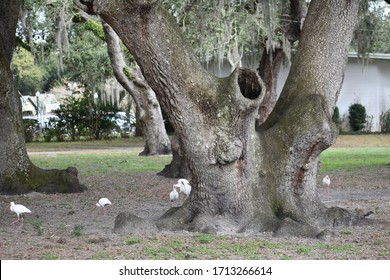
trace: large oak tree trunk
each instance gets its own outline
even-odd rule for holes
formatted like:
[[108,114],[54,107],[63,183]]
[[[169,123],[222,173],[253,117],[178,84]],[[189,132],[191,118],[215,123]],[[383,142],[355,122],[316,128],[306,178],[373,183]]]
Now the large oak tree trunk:
[[79,192],[83,190],[83,186],[79,184],[76,168],[69,168],[65,170],[44,170],[37,167],[32,164],[28,157],[25,144],[21,105],[20,97],[15,89],[10,65],[14,48],[16,26],[19,13],[19,1],[0,1],[0,117],[0,193],[25,193],[31,191],[54,192]]
[[190,196],[181,207],[171,209],[155,223],[161,228],[175,230],[184,229],[207,232],[254,232],[272,230],[279,234],[294,234],[315,236],[326,228],[341,224],[348,224],[354,221],[353,215],[344,209],[325,207],[318,197],[316,182],[319,154],[336,140],[336,131],[331,116],[341,85],[358,7],[358,1],[340,0],[312,1],[301,36],[300,45],[281,96],[267,121],[259,127],[255,125],[259,107],[264,95],[264,85],[256,74],[250,70],[236,69],[228,78],[216,78],[205,71],[183,39],[171,16],[155,0],[111,1],[90,1],[79,1],[78,6],[91,13],[99,14],[119,35],[140,66],[147,81],[158,94],[158,98],[180,138],[193,177],[191,183],[193,188]]

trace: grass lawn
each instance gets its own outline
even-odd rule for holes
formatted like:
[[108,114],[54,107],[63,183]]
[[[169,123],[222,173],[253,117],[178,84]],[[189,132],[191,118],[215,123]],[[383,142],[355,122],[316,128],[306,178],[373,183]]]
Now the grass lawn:
[[[96,141],[87,141],[52,143],[28,143],[27,146],[31,159],[37,166],[45,168],[57,168],[62,169],[72,166],[77,167],[80,173],[87,174],[96,172],[100,173],[119,172],[153,172],[162,170],[165,165],[169,164],[171,160],[171,156],[139,157],[138,153],[142,150],[143,142],[142,138],[138,137],[134,137],[127,139],[120,139]],[[337,140],[334,146],[328,149],[321,154],[321,173],[336,170],[353,170],[363,168],[375,168],[390,165],[390,135],[383,135],[374,134],[370,135],[340,135]],[[108,149],[113,147],[118,149]]]
[[386,166],[390,166],[390,148],[332,148],[323,152],[320,157],[321,163],[321,168],[320,173],[324,172],[338,170],[353,170],[363,168],[374,168]]
[[50,168],[65,169],[70,166],[76,167],[80,173],[84,174],[99,173],[122,172],[157,172],[162,170],[165,165],[169,164],[171,160],[171,156],[155,156],[151,157],[139,156],[138,155],[141,150],[116,150],[85,150],[77,152],[73,152],[63,153],[59,152],[37,153],[33,153],[29,155],[33,163],[38,166],[44,168]]

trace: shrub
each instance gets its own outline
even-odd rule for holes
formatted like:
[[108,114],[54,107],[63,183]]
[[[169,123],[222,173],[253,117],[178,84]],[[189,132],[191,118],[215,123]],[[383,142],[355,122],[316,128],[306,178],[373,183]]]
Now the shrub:
[[366,111],[364,106],[358,103],[354,103],[356,104],[352,104],[349,108],[349,123],[352,129],[352,131],[359,131],[363,129],[365,125],[367,116]]
[[109,134],[117,127],[115,122],[116,114],[118,110],[115,106],[109,103],[105,103],[100,101],[96,102],[93,99],[91,95],[87,95],[81,98],[77,98],[72,96],[64,99],[64,104],[60,105],[59,109],[54,111],[58,118],[56,132],[58,141],[62,141],[65,133],[69,134],[73,142],[82,136],[89,135],[91,139],[98,140]]
[[25,137],[25,141],[28,143],[33,141],[35,136],[38,134],[39,130],[39,124],[37,120],[29,119],[23,119],[24,129]]
[[390,131],[390,110],[380,114],[380,122],[381,132],[384,133],[389,133]]
[[56,122],[54,118],[50,118],[43,131],[43,135],[45,140],[45,142],[50,142],[56,134]]
[[333,121],[340,130],[340,128],[342,122],[339,111],[339,108],[336,106],[333,113],[332,118]]

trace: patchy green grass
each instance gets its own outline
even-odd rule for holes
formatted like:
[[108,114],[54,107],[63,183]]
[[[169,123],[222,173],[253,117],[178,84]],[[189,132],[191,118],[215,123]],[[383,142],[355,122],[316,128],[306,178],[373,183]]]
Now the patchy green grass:
[[46,253],[42,256],[42,260],[58,260],[59,258],[58,256],[52,253]]
[[37,234],[37,236],[42,236],[44,232],[44,228],[42,224],[42,221],[41,221],[37,219],[34,219],[27,222],[32,225],[34,228]]
[[110,253],[103,252],[99,252],[97,253],[93,255],[92,255],[90,259],[95,260],[111,260],[113,259],[112,255],[108,254]]
[[[350,254],[358,255],[362,253],[359,244],[325,244],[321,241],[308,244],[303,239],[301,242],[281,241],[270,242],[262,238],[248,239],[244,237],[240,237],[212,236],[212,240],[207,243],[200,242],[198,238],[205,239],[206,234],[198,235],[183,237],[170,236],[153,239],[142,239],[138,247],[132,250],[133,255],[128,258],[133,259],[170,260],[174,259],[179,260],[204,259],[214,260],[223,259],[245,259],[249,260],[270,259],[288,260],[291,259],[309,259],[314,256],[320,256],[325,259],[334,258],[332,257],[343,259]],[[381,256],[388,256],[388,249],[384,246],[381,252]]]
[[136,237],[129,239],[125,241],[125,244],[128,245],[132,245],[136,244],[141,243],[141,239],[137,237]]
[[311,247],[307,246],[300,246],[298,247],[297,247],[295,251],[296,251],[297,254],[302,255],[309,255],[309,254],[311,251]]
[[84,228],[84,226],[80,225],[75,225],[73,230],[72,233],[74,236],[78,237],[82,235],[82,231]]
[[203,234],[199,234],[201,235],[196,235],[195,238],[202,244],[206,244],[210,243],[214,240],[214,236],[213,235]]
[[339,233],[342,234],[347,235],[352,234],[352,231],[347,229],[342,229],[344,230],[340,230]]

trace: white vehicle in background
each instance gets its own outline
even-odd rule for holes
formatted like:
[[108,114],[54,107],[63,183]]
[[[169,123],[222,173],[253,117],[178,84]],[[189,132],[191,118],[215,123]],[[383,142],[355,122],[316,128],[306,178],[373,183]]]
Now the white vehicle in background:
[[129,114],[129,117],[127,117],[125,112],[117,112],[113,118],[112,117],[112,121],[114,121],[119,128],[120,130],[124,131],[133,132],[135,131],[136,121],[134,114],[132,113]]
[[35,122],[39,125],[39,129],[43,130],[44,129],[50,124],[52,126],[56,124],[60,119],[57,116],[53,115],[54,116],[50,115],[41,117],[33,116],[23,116],[23,120],[32,121],[30,122]]

